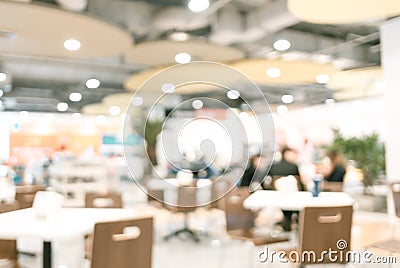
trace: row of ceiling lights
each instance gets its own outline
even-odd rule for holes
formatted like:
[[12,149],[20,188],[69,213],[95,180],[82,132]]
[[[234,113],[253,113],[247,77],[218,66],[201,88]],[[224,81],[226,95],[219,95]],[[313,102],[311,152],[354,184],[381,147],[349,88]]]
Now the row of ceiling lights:
[[[206,10],[210,5],[210,4],[209,0],[190,0],[188,3],[188,8],[193,12],[198,13]],[[81,43],[79,40],[70,38],[64,41],[64,48],[70,51],[76,51],[80,49],[81,47]],[[186,62],[184,63],[190,62],[190,55],[186,53],[181,53],[187,55],[181,55],[182,59],[180,60]],[[181,39],[187,39],[181,35]],[[177,61],[178,63],[179,56],[177,54],[178,58]],[[189,59],[186,58],[189,56]],[[185,33],[184,34],[187,36]]]
[[[94,89],[99,87],[101,83],[100,80],[99,80],[95,78],[91,78],[86,81],[86,87],[90,89]],[[69,95],[69,100],[72,102],[80,102],[82,99],[83,98],[82,93],[78,92],[71,92]],[[60,112],[64,112],[68,111],[69,106],[68,103],[64,102],[59,102],[57,105],[57,110]]]
[[[188,4],[189,9],[194,12],[201,12],[207,9],[210,5],[209,0],[191,0]],[[74,39],[67,39],[64,43],[65,50],[76,51],[80,49],[81,45],[81,41]],[[274,42],[273,46],[276,51],[284,51],[290,48],[292,44],[287,40],[281,39]],[[175,55],[175,62],[182,64],[189,63],[191,60],[191,54],[184,52],[182,52]],[[281,69],[274,67],[266,70],[266,75],[271,78],[279,78],[281,75]],[[86,87],[92,89],[100,87],[100,80],[93,78],[86,81]],[[316,82],[323,85],[329,81],[329,76],[326,74],[319,74],[316,78]],[[74,102],[78,102],[82,100],[82,94],[78,92],[72,92],[69,96],[70,101]],[[175,85],[167,83],[162,86],[162,91],[165,93],[172,93],[175,89]],[[227,91],[227,97],[232,100],[240,98],[240,92],[233,90]],[[282,96],[282,102],[288,104],[292,103],[294,99],[292,95],[287,94]],[[60,102],[57,106],[57,111],[64,112],[68,110],[68,104],[64,102]],[[112,115],[116,115],[120,114],[120,108],[117,106],[111,106],[108,112]],[[134,97],[131,104],[138,106],[142,105],[143,99],[139,97]],[[194,109],[200,109],[203,107],[203,103],[199,100],[195,100],[192,105]],[[176,33],[179,40],[187,40],[187,33]],[[5,73],[0,73],[0,82],[5,81],[7,77]],[[0,96],[4,93],[0,90]]]
[[[105,123],[107,118],[106,117],[105,115],[97,115],[95,118],[96,123],[100,124],[104,124]],[[54,119],[56,115],[49,113],[44,116],[45,122],[48,122]],[[28,118],[30,114],[28,111],[21,111],[20,113],[19,111],[19,116],[21,119]],[[21,125],[19,121],[17,120],[13,125],[12,127],[14,131],[19,131],[21,127]],[[74,113],[70,116],[74,119],[79,119],[83,116],[79,113]],[[121,121],[124,121],[126,116],[126,114],[122,113],[124,114],[120,114],[120,117]]]
[[[282,39],[281,39],[274,42],[273,46],[276,50],[280,51],[284,51],[290,48],[291,44],[288,40]],[[181,52],[175,55],[175,61],[180,64],[185,64],[190,62],[191,60],[191,55],[185,52]],[[266,73],[267,77],[272,78],[277,78],[281,77],[282,73],[282,72],[279,68],[275,67],[271,67],[266,70]],[[319,74],[315,77],[315,81],[319,84],[324,84],[328,83],[330,79],[329,75],[325,74]]]

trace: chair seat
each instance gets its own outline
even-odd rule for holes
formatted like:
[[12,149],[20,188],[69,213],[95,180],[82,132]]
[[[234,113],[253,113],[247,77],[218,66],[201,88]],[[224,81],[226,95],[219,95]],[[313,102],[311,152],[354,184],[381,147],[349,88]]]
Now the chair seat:
[[253,230],[248,230],[238,229],[236,230],[232,230],[228,231],[229,236],[236,239],[240,239],[250,241],[256,246],[264,245],[269,244],[289,241],[289,238],[284,236],[261,235],[259,235],[255,234]]
[[388,251],[391,251],[396,252],[400,251],[400,240],[390,240],[383,242],[374,244],[369,246],[369,247],[373,247],[381,249]]

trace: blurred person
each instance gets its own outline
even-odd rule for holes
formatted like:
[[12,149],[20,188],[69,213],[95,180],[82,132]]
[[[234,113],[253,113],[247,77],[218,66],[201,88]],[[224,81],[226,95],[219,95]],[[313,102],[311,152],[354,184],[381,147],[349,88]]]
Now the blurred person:
[[259,154],[258,154],[251,157],[250,158],[248,162],[247,168],[245,170],[241,179],[238,184],[238,187],[241,187],[250,186],[251,183],[253,178],[256,173],[256,171],[261,159],[261,155]]
[[340,151],[336,150],[332,150],[327,153],[327,158],[328,156],[330,164],[329,166],[323,175],[324,175],[324,179],[329,182],[343,182],[346,172],[346,168],[345,159],[343,155]]
[[[281,156],[281,161],[272,165],[268,175],[273,176],[271,177],[278,176],[284,177],[290,175],[295,176],[298,182],[298,187],[300,191],[304,191],[305,187],[300,178],[299,168],[295,162],[297,158],[297,152],[293,149],[286,146],[282,149]],[[296,211],[290,211],[282,210],[284,215],[284,219],[279,223],[285,231],[291,231],[292,218],[293,214],[298,212]],[[274,182],[272,179],[272,183]]]
[[[274,176],[287,176],[291,175],[300,177],[299,169],[296,163],[297,156],[297,152],[293,149],[285,146],[282,150],[281,153],[281,160],[278,162],[273,164],[269,172],[269,175]],[[302,190],[304,189],[300,189],[298,190]]]

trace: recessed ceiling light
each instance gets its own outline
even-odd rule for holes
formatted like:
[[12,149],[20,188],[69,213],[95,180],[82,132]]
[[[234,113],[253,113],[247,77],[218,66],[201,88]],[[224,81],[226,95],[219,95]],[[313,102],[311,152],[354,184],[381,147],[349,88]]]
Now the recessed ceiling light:
[[64,102],[61,102],[57,104],[57,110],[61,112],[64,112],[68,110],[68,104]]
[[286,94],[281,97],[283,103],[288,104],[292,103],[294,101],[294,97],[293,96],[289,94]]
[[188,7],[191,11],[196,12],[201,12],[207,9],[209,6],[210,5],[209,0],[190,0],[188,4]]
[[0,97],[2,97],[4,93],[3,90],[0,89]]
[[109,109],[109,113],[114,116],[119,115],[121,111],[120,107],[116,106],[111,106]]
[[291,47],[291,43],[287,40],[283,39],[279,40],[278,40],[274,42],[273,46],[276,50],[280,51],[284,51],[290,48]]
[[69,95],[69,97],[70,101],[74,102],[78,102],[82,100],[82,94],[78,92],[71,92]]
[[0,72],[0,82],[4,82],[7,78],[7,77],[6,73]]
[[187,41],[189,38],[189,34],[188,34],[184,32],[174,32],[170,34],[169,37],[171,40],[183,42],[183,41]]
[[240,92],[237,90],[229,90],[227,93],[227,97],[230,99],[234,100],[239,98],[240,96]]
[[280,114],[286,114],[288,110],[288,107],[285,105],[278,105],[277,108],[277,113]]
[[94,89],[99,87],[101,83],[100,82],[99,80],[95,78],[90,78],[92,79],[88,79],[86,82],[86,87],[90,89]]
[[331,98],[329,98],[325,100],[325,103],[329,105],[330,104],[334,104],[335,102],[335,100]]
[[19,115],[23,117],[25,117],[29,115],[29,112],[27,111],[23,111],[19,112]]
[[187,53],[183,52],[181,53],[176,54],[175,59],[176,62],[182,64],[189,63],[191,60],[191,55]]
[[80,49],[81,45],[80,41],[79,41],[75,39],[69,39],[65,41],[64,44],[65,49],[72,51],[76,51],[76,50]]
[[279,78],[281,75],[281,70],[278,68],[272,67],[274,68],[271,68],[267,69],[266,74],[268,77],[273,78]]
[[135,106],[139,106],[143,104],[143,98],[138,96],[136,96],[132,98],[132,105]]
[[166,93],[170,93],[174,92],[175,88],[175,85],[171,83],[167,83],[163,84],[161,88],[162,92]]
[[193,108],[199,110],[197,109],[202,109],[203,107],[203,102],[200,100],[195,100],[192,102],[192,106]]
[[329,75],[325,74],[320,74],[318,75],[317,75],[315,79],[316,79],[316,82],[320,84],[324,84],[328,83],[330,79]]

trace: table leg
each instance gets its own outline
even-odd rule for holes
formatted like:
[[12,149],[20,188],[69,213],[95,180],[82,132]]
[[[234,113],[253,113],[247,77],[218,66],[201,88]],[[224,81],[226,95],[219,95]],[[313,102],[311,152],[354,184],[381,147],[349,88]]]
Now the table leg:
[[52,247],[51,242],[44,241],[43,244],[43,268],[51,268],[52,264]]

